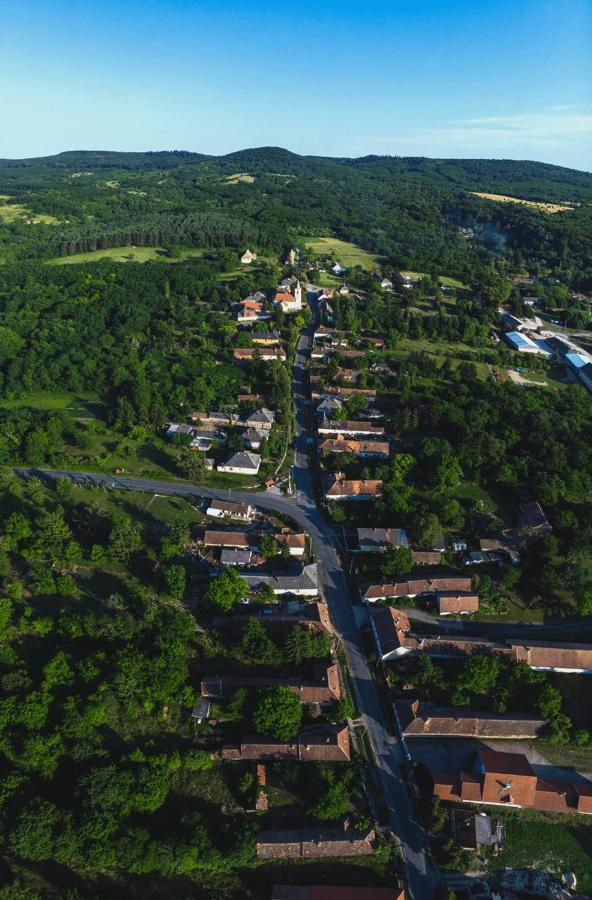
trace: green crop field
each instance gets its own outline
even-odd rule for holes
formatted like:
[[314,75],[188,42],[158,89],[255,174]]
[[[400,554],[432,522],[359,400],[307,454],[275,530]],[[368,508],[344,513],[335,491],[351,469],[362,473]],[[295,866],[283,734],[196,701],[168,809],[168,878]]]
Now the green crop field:
[[368,270],[379,269],[379,261],[377,257],[352,243],[332,237],[304,237],[299,241],[310,250],[320,256],[327,255],[337,259],[346,269],[357,265]]

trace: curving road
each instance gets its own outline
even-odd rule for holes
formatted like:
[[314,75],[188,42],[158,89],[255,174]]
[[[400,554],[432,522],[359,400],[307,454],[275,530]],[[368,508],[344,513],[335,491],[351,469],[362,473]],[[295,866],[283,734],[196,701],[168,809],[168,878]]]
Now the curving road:
[[301,335],[296,354],[293,372],[295,415],[295,451],[294,476],[295,492],[292,496],[213,489],[161,481],[82,472],[17,468],[15,472],[23,477],[37,476],[48,479],[67,478],[76,483],[87,486],[108,486],[114,488],[180,496],[196,501],[202,498],[229,499],[247,502],[262,509],[282,513],[291,517],[306,531],[314,544],[322,589],[329,608],[332,624],[347,656],[352,687],[360,714],[373,748],[383,799],[387,807],[391,826],[398,839],[404,861],[408,896],[420,900],[433,897],[434,888],[442,882],[429,850],[427,835],[418,821],[412,800],[403,777],[406,766],[405,750],[399,738],[389,734],[387,717],[378,695],[362,646],[355,620],[348,585],[339,556],[333,529],[317,509],[311,470],[312,463],[307,439],[310,433],[306,383],[306,360],[315,326],[311,324]]

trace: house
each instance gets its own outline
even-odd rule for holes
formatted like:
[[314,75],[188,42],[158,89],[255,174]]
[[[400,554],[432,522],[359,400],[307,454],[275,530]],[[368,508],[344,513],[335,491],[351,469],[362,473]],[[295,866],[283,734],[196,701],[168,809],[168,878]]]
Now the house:
[[217,470],[221,472],[249,475],[256,475],[259,470],[261,462],[261,456],[250,451],[239,451],[231,454],[224,464],[217,466]]
[[320,325],[313,333],[313,342],[319,341],[323,341],[328,339],[332,339],[336,333],[336,329],[332,327],[328,327],[324,325]]
[[362,832],[345,826],[342,831],[334,830],[321,831],[309,829],[262,831],[257,833],[256,852],[258,858],[271,859],[302,858],[341,857],[368,855],[373,854],[376,835],[373,829]]
[[395,599],[402,597],[413,597],[423,594],[435,594],[448,591],[461,592],[471,592],[471,579],[466,577],[450,576],[408,580],[394,583],[376,584],[369,584],[362,587],[361,592],[362,599],[368,602],[375,602],[379,600]]
[[248,249],[247,248],[240,258],[241,264],[250,264],[257,259],[257,255]]
[[423,565],[430,566],[436,566],[441,564],[442,558],[442,551],[420,551],[412,550],[412,562],[414,566],[419,566]]
[[347,268],[343,267],[339,262],[335,261],[333,265],[331,266],[331,270],[335,276],[339,277],[347,272]]
[[274,885],[272,889],[271,900],[405,900],[404,891],[398,888],[381,888],[367,887],[312,885],[308,886]]
[[380,282],[380,287],[384,290],[388,291],[393,289],[393,282],[389,279],[385,277],[383,277]]
[[219,518],[232,518],[244,521],[251,521],[254,516],[254,509],[250,504],[219,500],[212,500],[205,513],[209,516]]
[[253,348],[235,348],[233,351],[233,358],[239,362],[250,361],[255,359],[259,359],[263,361],[267,361],[278,360],[285,363],[287,357],[285,351],[279,347],[255,347]]
[[388,459],[390,455],[390,443],[374,441],[370,440],[362,441],[350,439],[346,440],[340,436],[336,439],[328,438],[319,445],[319,450],[324,453],[350,453],[359,458],[367,458]]
[[302,308],[302,290],[299,280],[293,288],[293,292],[285,289],[276,291],[273,300],[273,305],[281,309],[285,313],[299,312]]
[[356,532],[357,538],[357,547],[355,552],[365,553],[380,552],[384,550],[387,546],[406,547],[409,545],[408,533],[402,528],[388,528],[358,528]]
[[189,450],[198,450],[205,451],[209,450],[214,442],[225,443],[227,439],[225,434],[217,430],[201,429],[194,429],[189,446]]
[[239,549],[244,550],[249,549],[253,549],[253,544],[250,532],[217,530],[205,528],[201,541],[207,548],[220,549]]
[[259,450],[263,441],[269,437],[269,432],[260,428],[248,428],[243,433],[243,437],[249,450]]
[[241,567],[249,565],[252,555],[250,550],[246,549],[232,549],[224,548],[220,554],[220,563],[225,566],[232,566]]
[[349,480],[344,477],[342,473],[337,473],[330,481],[325,493],[326,499],[340,502],[357,501],[365,501],[378,498],[382,496],[383,484],[382,480]]
[[325,435],[340,437],[345,436],[352,438],[385,436],[385,427],[372,425],[367,421],[344,421],[330,420],[325,418],[318,426],[318,434]]
[[300,697],[302,703],[324,706],[330,705],[341,699],[342,695],[338,664],[316,664],[314,670],[317,681],[301,681],[295,678],[282,678],[250,676],[208,676],[202,679],[201,686],[201,695],[205,698],[228,699],[238,688],[256,689],[287,685],[296,694]]
[[540,534],[550,533],[552,528],[540,504],[536,501],[532,500],[521,504],[519,518],[519,527],[531,533]]
[[478,611],[479,607],[479,595],[469,591],[456,591],[441,591],[436,594],[436,604],[439,615],[448,615],[452,614],[463,615],[470,614]]
[[306,600],[298,601],[280,599],[278,603],[270,606],[258,607],[251,612],[236,613],[231,615],[215,616],[213,620],[214,628],[237,628],[243,626],[253,615],[257,616],[258,620],[268,628],[284,630],[288,627],[298,626],[315,633],[327,632],[332,635],[333,631],[326,603],[319,601],[310,602]]
[[304,556],[306,547],[306,535],[303,533],[294,533],[286,529],[281,532],[273,534],[273,536],[279,546],[287,545],[289,555],[296,557]]
[[171,438],[176,435],[180,435],[188,437],[192,436],[194,430],[192,426],[188,424],[170,423],[167,428],[165,433],[166,437]]
[[229,427],[235,422],[236,417],[233,413],[217,412],[207,412],[195,411],[189,414],[189,418],[194,422],[200,422],[200,428],[214,431],[219,427]]
[[346,724],[341,725],[322,724],[311,726],[303,730],[291,742],[283,742],[260,736],[244,738],[239,745],[227,745],[222,748],[222,759],[227,760],[282,760],[342,762],[348,762],[350,758],[349,730]]
[[343,407],[343,401],[340,397],[333,395],[325,395],[316,406],[316,414],[324,418],[336,412],[339,412]]
[[386,607],[371,611],[370,624],[379,658],[384,661],[408,654],[410,651],[405,647],[406,636],[410,629],[410,622],[406,613],[392,607]]
[[475,637],[458,637],[450,635],[433,637],[408,634],[404,641],[403,653],[420,652],[436,658],[462,658],[478,654],[495,654],[515,662],[524,662],[533,670],[585,675],[592,675],[592,644],[560,643],[537,641],[529,641],[528,644],[509,639],[498,641]]
[[477,712],[467,707],[437,707],[428,701],[399,699],[394,702],[395,714],[402,733],[405,737],[441,737],[499,739],[532,739],[542,736],[547,723],[543,718],[526,714],[498,714]]
[[240,308],[237,315],[237,322],[245,324],[252,324],[258,321],[265,321],[272,318],[272,314],[264,308],[265,295],[259,294],[257,295],[252,295],[246,298],[239,303]]
[[275,331],[267,332],[261,331],[263,332],[252,332],[251,337],[253,344],[267,346],[271,346],[279,344],[280,340],[280,331]]
[[592,674],[592,644],[566,644],[536,641],[530,641],[526,644],[508,641],[511,648],[512,659],[517,662],[524,662],[532,669],[540,671],[549,671],[570,674]]
[[489,804],[517,808],[529,808],[552,812],[592,814],[592,781],[562,781],[538,777],[525,755],[487,750],[479,750],[472,766],[465,771],[443,772],[431,771],[434,795],[445,801]]
[[275,421],[275,414],[268,409],[264,408],[263,409],[255,410],[243,416],[241,420],[242,424],[250,428],[265,429],[270,430]]
[[252,572],[246,573],[243,577],[251,591],[260,589],[266,586],[271,588],[276,596],[287,594],[292,594],[296,596],[318,596],[318,570],[316,562],[303,566],[298,572],[278,573],[264,573]]

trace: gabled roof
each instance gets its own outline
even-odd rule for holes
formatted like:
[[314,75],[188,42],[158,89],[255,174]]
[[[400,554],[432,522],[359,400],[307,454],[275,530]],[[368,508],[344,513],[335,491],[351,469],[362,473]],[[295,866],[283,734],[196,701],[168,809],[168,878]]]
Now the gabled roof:
[[398,717],[405,736],[444,736],[510,739],[515,738],[534,738],[540,735],[546,724],[543,718],[526,714],[497,714],[477,712],[467,707],[437,707],[427,701],[399,699],[395,701]]
[[206,529],[203,535],[203,542],[205,546],[214,547],[219,547],[240,548],[245,549],[250,548],[251,542],[247,533],[240,531],[230,531]]
[[352,496],[350,497],[363,496],[374,496],[378,497],[382,495],[383,483],[381,480],[349,480],[335,477],[332,483],[326,492],[326,497]]
[[408,546],[409,542],[407,531],[400,528],[376,528],[366,527],[357,529],[357,534],[358,544],[368,550],[382,550],[386,545],[399,546]]
[[258,470],[261,460],[260,455],[247,451],[238,451],[232,454],[231,454],[224,464],[225,467],[229,467],[249,469],[254,472]]

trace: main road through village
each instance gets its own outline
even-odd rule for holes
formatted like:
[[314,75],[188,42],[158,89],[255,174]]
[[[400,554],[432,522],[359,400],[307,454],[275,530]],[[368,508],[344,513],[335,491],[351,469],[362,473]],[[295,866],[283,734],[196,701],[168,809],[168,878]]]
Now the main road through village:
[[15,469],[17,473],[26,477],[32,474],[51,479],[66,478],[80,484],[182,496],[194,501],[204,498],[229,499],[247,502],[264,510],[287,514],[309,534],[314,546],[323,593],[327,602],[333,627],[347,656],[351,685],[360,715],[372,745],[383,799],[388,808],[390,824],[398,840],[404,861],[408,895],[416,900],[432,897],[440,877],[430,852],[427,835],[418,820],[412,799],[404,779],[406,767],[405,749],[401,740],[389,732],[387,714],[382,705],[364,653],[353,609],[347,580],[340,559],[333,529],[317,508],[311,468],[309,410],[306,382],[307,356],[312,344],[315,322],[301,333],[295,356],[293,371],[293,394],[295,410],[294,446],[295,456],[293,469],[294,493],[287,496],[269,492],[260,493],[220,490],[164,481],[70,471]]

